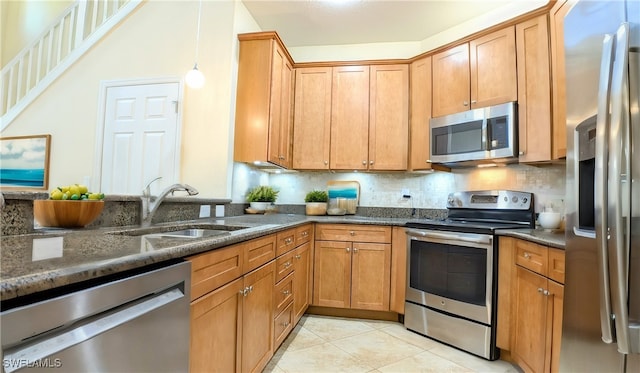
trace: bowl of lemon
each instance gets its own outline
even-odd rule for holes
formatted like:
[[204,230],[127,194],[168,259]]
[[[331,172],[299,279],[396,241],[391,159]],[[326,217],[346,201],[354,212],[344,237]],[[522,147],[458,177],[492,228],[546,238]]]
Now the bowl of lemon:
[[91,193],[86,186],[79,184],[74,184],[55,188],[50,193],[50,198],[46,200],[34,200],[34,217],[37,223],[43,227],[70,228],[76,228],[83,227],[93,222],[101,213],[104,207],[104,194],[100,193]]

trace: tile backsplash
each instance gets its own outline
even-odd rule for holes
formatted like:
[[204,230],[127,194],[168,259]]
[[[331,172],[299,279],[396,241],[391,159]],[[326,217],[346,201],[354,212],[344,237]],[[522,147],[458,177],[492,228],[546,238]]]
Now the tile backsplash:
[[[543,211],[545,206],[552,206],[556,209],[562,209],[565,192],[565,168],[564,164],[543,166],[513,165],[501,167],[456,169],[451,172],[415,173],[377,173],[355,172],[318,172],[266,173],[243,164],[234,163],[232,202],[244,203],[246,192],[252,187],[258,185],[270,185],[281,191],[275,204],[303,204],[307,192],[316,189],[326,189],[327,182],[331,180],[352,180],[360,182],[360,206],[375,207],[409,207],[433,209],[445,209],[448,193],[455,191],[501,189],[525,191],[534,193],[536,203],[535,212]],[[412,197],[408,199],[402,197],[405,193]]]

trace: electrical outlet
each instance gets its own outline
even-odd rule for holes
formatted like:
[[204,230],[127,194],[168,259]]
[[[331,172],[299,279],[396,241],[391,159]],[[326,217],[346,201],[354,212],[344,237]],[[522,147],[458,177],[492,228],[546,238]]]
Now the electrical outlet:
[[201,205],[200,208],[199,217],[202,218],[207,218],[211,216],[211,206],[209,205]]
[[216,205],[215,208],[215,217],[224,217],[225,211],[225,206],[223,205]]

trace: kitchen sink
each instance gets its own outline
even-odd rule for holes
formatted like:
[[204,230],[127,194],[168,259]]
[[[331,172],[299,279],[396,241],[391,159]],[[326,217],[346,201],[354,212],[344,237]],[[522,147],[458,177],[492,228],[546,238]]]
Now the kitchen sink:
[[191,228],[177,231],[171,231],[160,233],[148,234],[148,236],[160,237],[173,238],[202,238],[230,234],[230,230],[213,229]]
[[107,232],[110,234],[128,236],[148,236],[172,238],[202,238],[229,234],[233,231],[249,228],[245,226],[241,226],[214,224],[199,224],[194,224],[171,226],[162,226],[134,228],[118,230]]

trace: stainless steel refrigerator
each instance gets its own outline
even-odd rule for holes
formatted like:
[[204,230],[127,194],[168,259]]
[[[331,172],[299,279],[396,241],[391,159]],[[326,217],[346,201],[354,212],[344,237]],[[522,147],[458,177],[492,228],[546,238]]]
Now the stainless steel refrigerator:
[[577,0],[564,19],[564,37],[566,68],[567,115],[566,267],[562,339],[560,350],[560,372],[640,372],[640,115],[639,92],[640,0],[597,1]]

